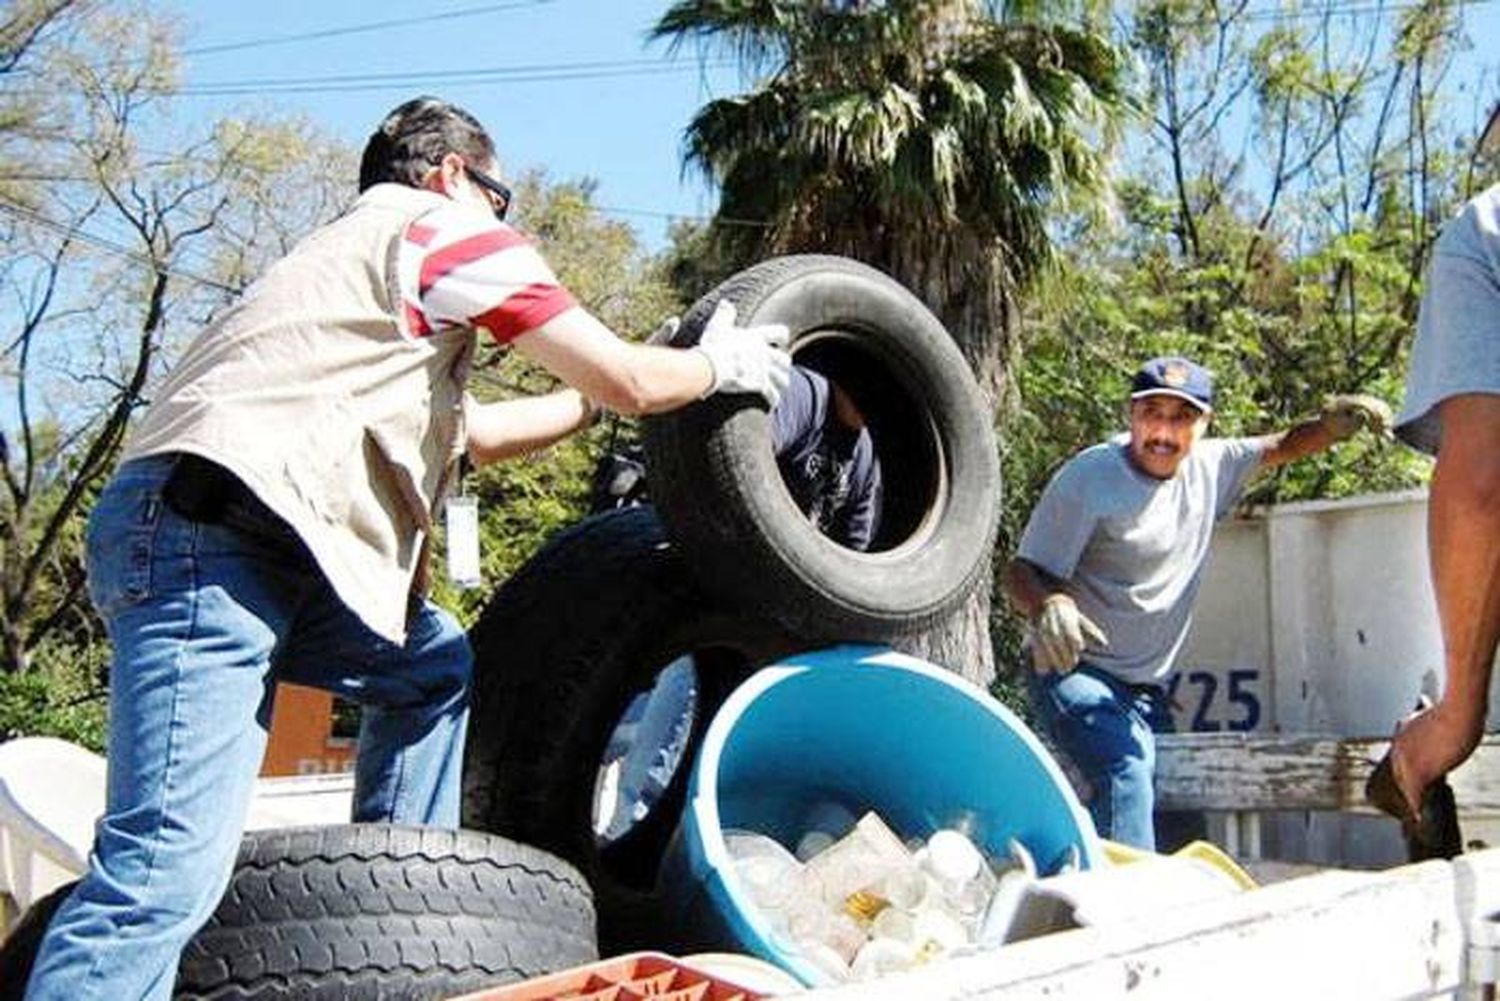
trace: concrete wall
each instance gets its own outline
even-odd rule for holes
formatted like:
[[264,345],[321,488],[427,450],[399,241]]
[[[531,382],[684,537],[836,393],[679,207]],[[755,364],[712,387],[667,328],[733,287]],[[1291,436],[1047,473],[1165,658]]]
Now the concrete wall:
[[[1442,652],[1427,564],[1424,490],[1330,501],[1281,505],[1228,520],[1220,525],[1176,685],[1181,730],[1246,730],[1350,736],[1385,736],[1426,687],[1435,694],[1442,678]],[[1323,814],[1286,815],[1267,825],[1268,854],[1310,862],[1389,865],[1405,858],[1394,824],[1382,820]],[[1500,702],[1492,690],[1490,711],[1493,719]]]

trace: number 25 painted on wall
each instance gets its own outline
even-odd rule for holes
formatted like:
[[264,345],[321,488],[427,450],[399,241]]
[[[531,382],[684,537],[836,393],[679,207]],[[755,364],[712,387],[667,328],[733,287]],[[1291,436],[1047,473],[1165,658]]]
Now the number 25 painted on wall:
[[[1231,669],[1224,676],[1223,701],[1228,703],[1228,712],[1216,704],[1220,699],[1221,680],[1220,675],[1202,670],[1175,673],[1168,686],[1168,695],[1189,717],[1188,729],[1194,732],[1217,732],[1221,731],[1244,732],[1256,730],[1261,718],[1261,703],[1255,691],[1259,683],[1259,671],[1252,669]],[[1220,718],[1233,713],[1239,718]]]

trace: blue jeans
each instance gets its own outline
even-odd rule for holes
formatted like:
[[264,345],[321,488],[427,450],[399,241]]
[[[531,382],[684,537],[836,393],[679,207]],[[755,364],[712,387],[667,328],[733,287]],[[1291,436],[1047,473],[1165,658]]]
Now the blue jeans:
[[1091,786],[1088,807],[1101,837],[1150,850],[1155,850],[1153,771],[1155,763],[1155,733],[1171,733],[1175,729],[1166,690],[1156,685],[1131,685],[1087,664],[1065,674],[1027,672],[1030,701],[1039,721],[1054,744],[1073,761]]
[[282,521],[245,493],[217,524],[200,524],[173,513],[161,496],[175,459],[165,456],[133,461],[120,468],[100,496],[88,528],[87,552],[90,595],[109,631],[114,653],[110,689],[107,801],[86,874],[51,922],[29,982],[29,1001],[160,1001],[171,996],[181,949],[215,909],[231,872],[266,742],[276,680],[319,686],[364,704],[352,819],[457,826],[472,657],[463,631],[452,617],[429,603],[414,603],[404,648],[375,636],[340,602],[300,541]]

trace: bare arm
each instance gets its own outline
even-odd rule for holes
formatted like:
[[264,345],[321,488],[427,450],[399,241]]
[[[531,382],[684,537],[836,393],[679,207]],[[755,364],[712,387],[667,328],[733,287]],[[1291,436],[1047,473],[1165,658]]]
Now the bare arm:
[[591,400],[611,410],[629,415],[665,412],[701,398],[714,382],[713,366],[701,352],[634,344],[618,337],[588,311],[575,306],[514,340],[515,347]]
[[1035,619],[1047,598],[1056,593],[1065,593],[1065,589],[1060,582],[1033,564],[1021,558],[1013,558],[1002,573],[1001,584],[1002,590],[1012,607],[1028,621]]
[[471,461],[478,466],[544,449],[564,437],[591,424],[596,411],[586,398],[575,390],[569,389],[545,395],[519,398],[484,404],[469,401],[465,414],[467,451]]
[[1270,468],[1291,462],[1326,451],[1339,440],[1328,428],[1324,420],[1320,418],[1298,424],[1283,432],[1264,436],[1258,439],[1263,445],[1260,462],[1261,468]]
[[1389,438],[1393,417],[1390,407],[1380,398],[1366,394],[1339,394],[1325,399],[1320,417],[1301,423],[1282,433],[1262,438],[1263,448],[1261,459],[1261,467],[1274,466],[1294,461],[1323,451],[1365,428],[1377,435]]

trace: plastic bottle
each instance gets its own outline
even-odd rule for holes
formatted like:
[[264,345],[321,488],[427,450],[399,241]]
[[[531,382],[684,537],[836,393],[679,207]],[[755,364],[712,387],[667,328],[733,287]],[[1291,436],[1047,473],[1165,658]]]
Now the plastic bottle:
[[806,863],[832,846],[836,840],[835,836],[823,830],[814,829],[806,832],[799,840],[794,854],[799,861]]
[[969,934],[960,921],[939,908],[926,908],[914,917],[913,939],[917,947],[917,958],[919,962],[925,962],[961,948],[969,943]]
[[1028,890],[1039,879],[1033,857],[1019,840],[1013,838],[1009,843],[1009,858],[1003,868],[996,866],[997,887],[987,907],[979,928],[977,942],[982,947],[995,947],[1009,941],[1012,926]]
[[963,833],[945,828],[934,833],[919,856],[921,866],[931,880],[940,898],[937,904],[960,922],[971,936],[977,933],[984,914],[996,889],[996,878],[978,848]]
[[866,981],[888,973],[910,968],[917,964],[917,951],[910,942],[880,937],[876,937],[868,941],[858,952],[850,965],[851,977],[857,981]]
[[734,863],[734,868],[752,901],[774,921],[778,912],[786,909],[796,890],[802,866],[780,843],[765,835],[747,831],[730,831],[725,834],[725,846]]

